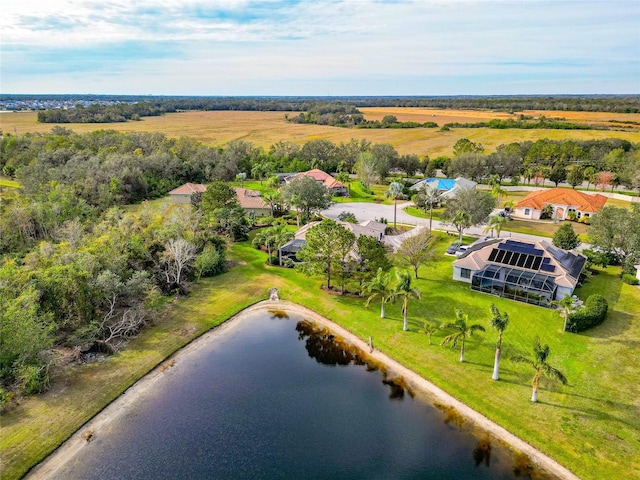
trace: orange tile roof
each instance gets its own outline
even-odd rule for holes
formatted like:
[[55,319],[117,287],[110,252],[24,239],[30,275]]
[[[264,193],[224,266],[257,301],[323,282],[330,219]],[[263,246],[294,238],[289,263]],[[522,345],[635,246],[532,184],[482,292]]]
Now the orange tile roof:
[[607,197],[597,194],[586,194],[577,190],[561,188],[551,188],[532,192],[522,200],[516,204],[516,208],[532,208],[542,210],[545,204],[564,205],[575,207],[578,211],[594,213],[600,210],[606,203]]
[[271,208],[264,201],[261,197],[259,191],[250,190],[238,187],[233,187],[237,195],[239,204],[246,209],[267,208]]
[[187,183],[169,192],[169,195],[190,195],[194,193],[206,191],[206,185],[198,184]]
[[346,188],[344,184],[325,172],[318,169],[314,169],[306,172],[297,173],[296,177],[308,176],[318,181],[323,183],[324,186],[328,188]]

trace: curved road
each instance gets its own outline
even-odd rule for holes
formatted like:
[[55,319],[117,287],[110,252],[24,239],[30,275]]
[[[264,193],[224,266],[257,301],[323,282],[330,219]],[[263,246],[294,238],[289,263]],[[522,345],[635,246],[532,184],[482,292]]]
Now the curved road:
[[[394,214],[394,206],[381,204],[355,202],[339,203],[334,204],[329,208],[320,213],[327,218],[336,219],[341,212],[348,212],[354,214],[359,223],[369,220],[378,220],[382,218],[386,219],[391,226],[393,224]],[[403,208],[412,205],[412,202],[403,202],[397,204],[396,214],[397,222],[407,225],[424,226],[429,226],[429,219],[420,218],[412,216],[403,211]],[[535,241],[544,240],[551,241],[550,237],[545,237],[519,233],[512,233],[503,229],[501,233],[501,237],[517,237]],[[452,225],[433,219],[433,229],[437,230],[454,232],[457,237],[457,231]],[[482,237],[488,235],[483,232],[485,226],[483,225],[467,228],[463,235],[468,235]],[[591,245],[583,243],[576,250],[581,250],[587,248]],[[492,214],[496,214],[501,210],[494,210]]]

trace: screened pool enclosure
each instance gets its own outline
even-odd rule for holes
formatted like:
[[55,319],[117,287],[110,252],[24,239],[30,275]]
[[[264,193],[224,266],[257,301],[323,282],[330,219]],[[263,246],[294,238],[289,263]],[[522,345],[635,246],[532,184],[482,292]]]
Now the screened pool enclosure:
[[471,283],[471,289],[519,301],[542,306],[547,306],[554,299],[557,286],[553,277],[539,273],[509,267],[490,264],[474,274]]

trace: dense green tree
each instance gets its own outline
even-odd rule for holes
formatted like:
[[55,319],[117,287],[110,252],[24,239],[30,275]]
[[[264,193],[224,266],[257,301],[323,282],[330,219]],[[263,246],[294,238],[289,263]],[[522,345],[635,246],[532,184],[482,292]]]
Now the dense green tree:
[[355,241],[354,234],[333,220],[325,219],[308,230],[306,234],[306,243],[298,252],[297,257],[303,262],[299,268],[311,274],[325,274],[327,289],[331,289],[332,274],[337,271],[343,271]]
[[208,185],[206,190],[202,195],[201,207],[204,213],[210,215],[216,210],[222,208],[235,206],[238,202],[236,192],[227,182],[215,181]]
[[572,225],[569,223],[565,223],[559,227],[554,234],[552,242],[555,246],[567,250],[572,250],[578,247],[581,243],[578,236],[573,229]]
[[576,186],[581,185],[584,180],[584,168],[580,167],[581,166],[576,166],[569,171],[567,175],[567,182],[575,189]]
[[376,144],[371,147],[370,151],[375,159],[376,171],[381,181],[383,181],[388,175],[389,170],[392,165],[396,164],[399,156],[397,151],[392,145],[384,143],[385,144]]
[[381,181],[381,179],[377,165],[377,161],[373,154],[366,152],[364,152],[359,155],[358,160],[354,166],[354,170],[359,180],[365,188],[369,189],[371,185]]
[[493,210],[498,204],[497,199],[490,195],[489,193],[474,189],[468,189],[460,191],[454,198],[447,201],[444,213],[443,218],[451,223],[458,230],[460,239],[462,242],[462,236],[465,229],[484,222]]
[[483,153],[484,149],[483,145],[479,143],[475,143],[470,140],[466,138],[462,138],[454,143],[453,150],[454,156],[456,156],[467,153]]
[[298,215],[298,224],[300,214],[302,214],[303,221],[306,222],[313,213],[326,209],[330,206],[333,192],[312,178],[307,176],[301,176],[294,179],[281,188],[281,198],[283,202],[296,208]]
[[591,223],[588,231],[590,243],[605,252],[617,256],[623,266],[623,273],[633,273],[633,265],[640,260],[640,205],[634,204],[631,209],[615,207],[605,207],[591,218]]
[[565,165],[561,162],[557,162],[552,168],[548,177],[550,181],[554,182],[555,186],[557,187],[559,183],[563,182],[567,179],[568,173]]

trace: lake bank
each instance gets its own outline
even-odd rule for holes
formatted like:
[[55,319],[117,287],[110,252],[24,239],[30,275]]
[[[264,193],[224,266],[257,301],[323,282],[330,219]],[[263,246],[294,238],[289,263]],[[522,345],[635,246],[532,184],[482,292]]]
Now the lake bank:
[[377,350],[370,352],[367,343],[330,320],[304,307],[288,301],[263,301],[246,309],[235,315],[218,327],[212,329],[177,352],[140,380],[86,424],[41,464],[34,468],[27,477],[40,479],[54,478],[61,467],[87,444],[89,440],[100,438],[101,432],[154,387],[168,369],[175,365],[179,367],[181,359],[203,347],[217,337],[236,328],[244,317],[260,310],[280,310],[297,313],[330,330],[351,345],[356,347],[387,369],[390,378],[401,377],[416,390],[425,394],[431,401],[453,408],[476,426],[530,457],[533,462],[551,474],[561,478],[574,479],[578,478],[556,462],[457,400],[423,378]]

